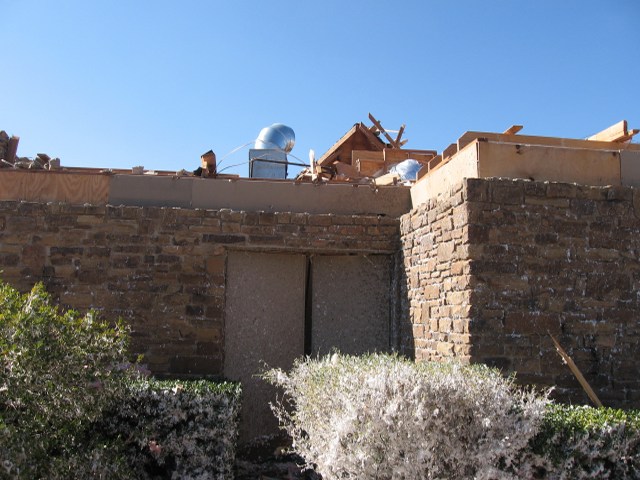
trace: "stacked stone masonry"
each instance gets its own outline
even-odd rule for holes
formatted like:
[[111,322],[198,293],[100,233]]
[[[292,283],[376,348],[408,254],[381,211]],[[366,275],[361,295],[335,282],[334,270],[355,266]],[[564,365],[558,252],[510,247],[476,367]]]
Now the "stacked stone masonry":
[[597,187],[503,179],[466,179],[445,194],[430,199],[398,219],[374,215],[342,215],[119,206],[79,206],[51,203],[0,202],[0,267],[2,279],[26,291],[37,281],[42,281],[64,306],[82,310],[97,308],[108,318],[122,317],[133,325],[133,353],[142,353],[152,371],[163,375],[220,376],[224,359],[224,329],[227,256],[230,250],[273,252],[395,255],[399,303],[398,322],[391,325],[392,341],[403,354],[421,360],[456,357],[466,362],[483,362],[517,374],[519,382],[554,387],[557,398],[587,403],[586,395],[555,351],[549,334],[556,336],[606,405],[640,408],[640,192],[630,187]]
[[133,352],[144,355],[144,361],[155,374],[216,377],[222,374],[224,334],[225,273],[227,250],[234,249],[271,252],[392,253],[398,249],[398,220],[381,216],[357,216],[324,214],[276,213],[144,207],[81,206],[0,201],[0,277],[25,292],[37,281],[42,281],[64,307],[80,310],[97,309],[108,319],[121,317],[133,326]]
[[483,362],[517,374],[518,382],[554,386],[557,398],[587,403],[588,399],[567,366],[563,364],[555,350],[549,334],[553,334],[569,353],[605,405],[640,407],[640,401],[640,228],[640,192],[630,187],[592,187],[569,184],[497,179],[468,179],[446,195],[431,200],[401,218],[402,249],[406,274],[403,284],[407,298],[405,312],[411,326],[403,331],[403,348],[418,359],[435,359],[456,356],[470,362]]

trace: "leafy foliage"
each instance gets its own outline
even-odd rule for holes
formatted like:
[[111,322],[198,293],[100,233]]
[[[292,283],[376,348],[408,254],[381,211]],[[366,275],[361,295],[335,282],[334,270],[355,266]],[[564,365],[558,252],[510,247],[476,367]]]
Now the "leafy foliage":
[[111,325],[100,321],[92,311],[83,316],[74,311],[61,312],[50,304],[49,296],[41,284],[36,285],[29,293],[22,295],[7,284],[0,283],[0,349],[2,356],[0,367],[0,452],[3,469],[1,475],[23,478],[39,478],[55,476],[56,460],[77,456],[77,452],[86,450],[84,431],[89,424],[100,418],[102,411],[123,395],[126,384],[138,374],[127,359],[128,331],[121,322]]
[[287,400],[274,407],[277,416],[294,441],[294,449],[328,480],[349,478],[370,479],[476,478],[480,479],[521,478],[519,461],[521,453],[538,431],[548,401],[545,396],[517,389],[511,379],[505,379],[497,371],[481,366],[468,366],[455,363],[415,363],[392,356],[376,355],[354,357],[335,355],[315,360],[308,359],[297,362],[290,373],[275,369],[264,375],[271,382],[284,388]]
[[640,478],[640,412],[605,408],[593,408],[585,406],[550,405],[544,419],[540,433],[532,443],[532,462],[540,465],[539,474],[544,472],[545,478],[562,479],[633,479]]
[[83,317],[74,311],[62,312],[50,304],[50,299],[42,285],[36,285],[29,294],[22,295],[6,284],[0,283],[0,456],[0,478],[15,479],[80,479],[183,478],[232,479],[240,395],[239,385],[229,383],[159,381],[142,377],[137,364],[129,363],[127,351],[129,332],[122,323],[110,324],[100,321],[92,311]]

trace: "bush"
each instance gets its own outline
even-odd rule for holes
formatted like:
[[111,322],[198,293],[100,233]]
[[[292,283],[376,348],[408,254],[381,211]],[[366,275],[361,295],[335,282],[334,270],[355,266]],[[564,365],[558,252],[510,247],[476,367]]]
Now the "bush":
[[[121,323],[110,325],[97,319],[94,313],[90,312],[83,316],[74,311],[61,312],[50,304],[50,297],[39,283],[28,293],[23,295],[4,283],[0,283],[0,387],[0,459],[2,466],[0,475],[11,478],[51,478],[57,475],[56,468],[68,458],[77,457],[78,450],[89,456],[104,456],[101,451],[88,452],[84,434],[87,426],[101,417],[102,411],[125,392],[127,383],[137,375],[127,358],[128,331]],[[119,459],[114,465],[122,463]]]
[[289,374],[279,370],[271,370],[265,376],[267,380],[284,388],[287,400],[274,407],[274,411],[293,440],[295,450],[318,470],[326,480],[347,478],[370,479],[476,478],[480,479],[521,478],[519,461],[529,442],[537,433],[548,401],[544,396],[516,389],[511,379],[506,379],[497,371],[481,366],[466,366],[455,363],[415,363],[392,356],[376,355],[354,357],[335,355],[321,359],[297,361]]
[[544,419],[540,433],[532,442],[532,455],[530,459],[532,465],[537,465],[539,478],[558,479],[640,479],[640,412],[580,406],[550,405]]
[[149,380],[134,385],[130,396],[114,410],[105,414],[104,419],[96,429],[106,438],[125,439],[124,447],[129,466],[137,478],[223,479],[232,479],[235,460],[235,449],[238,430],[238,419],[240,407],[240,384],[199,381],[182,382]]
[[127,361],[128,331],[120,322],[113,326],[98,320],[93,312],[83,316],[73,311],[62,313],[50,304],[50,298],[41,285],[36,285],[30,293],[22,295],[7,285],[0,282],[0,443],[0,478],[128,479],[137,478],[232,479],[233,475],[240,395],[240,386],[231,383],[158,381],[141,377],[138,367]]

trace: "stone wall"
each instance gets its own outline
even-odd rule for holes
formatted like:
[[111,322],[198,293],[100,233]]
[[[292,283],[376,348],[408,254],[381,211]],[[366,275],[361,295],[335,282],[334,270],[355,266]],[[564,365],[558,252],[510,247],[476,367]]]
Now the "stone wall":
[[405,319],[401,326],[401,352],[420,360],[435,360],[455,356],[469,361],[471,351],[471,338],[469,334],[469,319],[471,284],[469,272],[469,255],[467,211],[462,183],[447,194],[432,198],[401,218],[402,255],[404,264],[404,281],[401,286],[401,297],[404,301],[404,313],[399,316]]
[[401,218],[404,260],[407,271],[405,286],[408,300],[405,310],[412,326],[411,335],[405,335],[404,347],[421,360],[457,355],[467,361],[488,363],[509,372],[516,372],[519,382],[553,386],[557,397],[578,402],[589,402],[578,383],[555,351],[549,334],[553,334],[574,360],[605,405],[640,407],[640,294],[640,192],[628,187],[592,187],[569,184],[491,179],[468,179],[447,194],[423,205]]
[[379,253],[397,252],[398,220],[382,216],[248,212],[239,211],[148,207],[79,206],[5,201],[0,204],[0,277],[23,291],[27,290],[37,281],[43,281],[49,290],[64,306],[82,310],[93,308],[101,310],[105,318],[122,317],[133,325],[133,350],[144,355],[144,360],[154,373],[187,376],[221,376],[223,359],[226,261],[228,249],[272,252]]
[[82,310],[98,307],[108,319],[120,316],[133,324],[133,350],[143,355],[154,373],[215,377],[222,373],[224,354],[224,326],[228,256],[229,250],[307,254],[372,254],[397,255],[394,275],[399,279],[398,306],[392,299],[391,331],[402,353],[423,360],[457,357],[469,362],[483,362],[517,374],[520,382],[554,386],[558,398],[587,402],[581,388],[555,351],[549,333],[556,336],[606,404],[640,407],[640,345],[640,193],[630,187],[598,187],[498,179],[468,179],[398,219],[376,215],[341,215],[147,207],[77,206],[53,203],[0,202],[0,277],[25,291],[41,279],[63,305]]

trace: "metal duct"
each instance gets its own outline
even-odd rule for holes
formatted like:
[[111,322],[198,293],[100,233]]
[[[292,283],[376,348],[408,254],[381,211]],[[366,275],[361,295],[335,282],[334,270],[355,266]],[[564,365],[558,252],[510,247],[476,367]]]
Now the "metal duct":
[[283,124],[275,123],[270,126],[263,128],[260,132],[258,137],[255,142],[255,149],[277,149],[282,150],[286,153],[291,152],[295,143],[295,135],[293,130],[289,127]]

